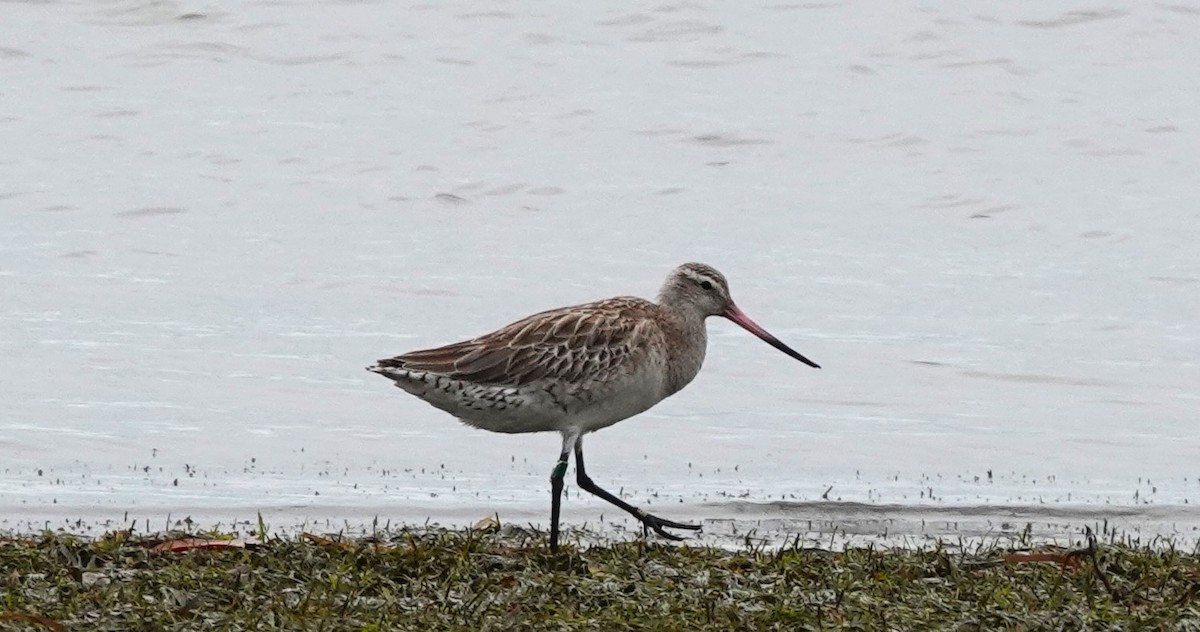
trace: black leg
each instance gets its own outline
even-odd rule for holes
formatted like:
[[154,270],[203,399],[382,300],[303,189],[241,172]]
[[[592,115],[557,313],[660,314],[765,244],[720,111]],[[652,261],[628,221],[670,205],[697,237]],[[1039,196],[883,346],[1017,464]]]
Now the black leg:
[[559,461],[554,468],[550,479],[552,492],[550,544],[551,554],[557,554],[558,548],[560,505],[565,473],[568,465],[569,451],[564,450],[560,455]]
[[658,535],[671,540],[682,540],[682,538],[665,531],[663,527],[691,530],[701,530],[701,525],[674,522],[650,514],[622,500],[615,495],[601,488],[592,481],[585,471],[581,442],[577,442],[574,448],[576,460],[577,484],[583,489],[605,500],[631,514],[639,520],[645,528],[654,530]]

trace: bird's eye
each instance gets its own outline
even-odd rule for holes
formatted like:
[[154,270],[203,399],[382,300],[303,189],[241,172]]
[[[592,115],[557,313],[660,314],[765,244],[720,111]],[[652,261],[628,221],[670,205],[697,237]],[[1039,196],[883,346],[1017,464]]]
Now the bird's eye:
[[712,283],[706,280],[700,283],[700,285],[704,290],[708,291],[713,289],[713,287]]

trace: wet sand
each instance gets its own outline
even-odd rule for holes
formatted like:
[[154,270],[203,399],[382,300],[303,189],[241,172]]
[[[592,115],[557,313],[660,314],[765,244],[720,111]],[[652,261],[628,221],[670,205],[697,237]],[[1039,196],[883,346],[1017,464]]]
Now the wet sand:
[[[1103,509],[1070,505],[945,507],[884,505],[829,501],[764,503],[746,502],[658,507],[650,510],[675,520],[699,523],[704,527],[700,533],[682,533],[686,545],[707,545],[728,548],[797,545],[835,550],[850,546],[925,548],[939,545],[965,547],[1013,542],[1075,546],[1086,542],[1089,531],[1101,539],[1155,546],[1176,546],[1186,550],[1200,545],[1200,515],[1168,507],[1115,507]],[[278,507],[256,512],[243,508],[182,507],[168,513],[91,511],[83,514],[71,509],[30,513],[18,508],[0,507],[0,530],[25,533],[50,529],[93,535],[129,528],[142,533],[215,529],[224,532],[255,532],[260,515],[270,533],[293,536],[303,532],[359,535],[406,526],[470,527],[485,519],[546,529],[546,512],[508,510],[496,505],[494,513],[482,513],[478,507],[448,508],[444,506],[384,503],[377,507],[343,506]],[[640,524],[617,509],[566,503],[570,518],[562,525],[569,532],[576,527],[586,529],[588,542],[599,543],[642,537]]]

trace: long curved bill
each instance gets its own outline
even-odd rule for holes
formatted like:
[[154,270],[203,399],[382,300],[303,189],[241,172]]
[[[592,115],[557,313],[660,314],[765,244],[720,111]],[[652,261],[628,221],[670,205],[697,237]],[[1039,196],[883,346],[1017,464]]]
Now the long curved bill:
[[792,349],[760,326],[751,319],[735,305],[731,305],[722,315],[755,335],[772,346],[793,358],[815,368],[821,368],[817,364],[809,360],[799,353]]

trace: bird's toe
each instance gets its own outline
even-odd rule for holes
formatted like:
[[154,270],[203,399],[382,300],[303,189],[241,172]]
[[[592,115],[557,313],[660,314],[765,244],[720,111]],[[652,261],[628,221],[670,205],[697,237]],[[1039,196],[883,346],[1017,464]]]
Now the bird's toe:
[[641,519],[645,528],[653,531],[660,536],[673,541],[679,541],[683,539],[682,537],[671,533],[665,530],[667,528],[672,528],[696,531],[701,529],[701,525],[684,523],[680,523],[665,519],[649,514],[645,514]]

